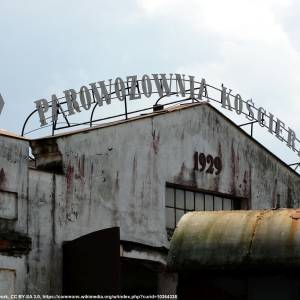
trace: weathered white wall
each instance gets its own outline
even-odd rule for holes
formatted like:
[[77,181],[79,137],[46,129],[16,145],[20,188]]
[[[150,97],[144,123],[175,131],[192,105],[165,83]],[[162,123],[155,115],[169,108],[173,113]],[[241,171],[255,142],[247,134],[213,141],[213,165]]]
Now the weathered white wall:
[[60,294],[62,286],[62,242],[65,240],[63,234],[64,230],[58,214],[59,212],[64,210],[62,194],[62,190],[65,186],[61,176],[30,169],[29,173],[30,179],[29,193],[30,197],[29,208],[29,234],[32,239],[32,249],[29,255],[29,259],[28,264],[30,269],[29,270],[28,290],[33,294],[38,294],[47,293],[51,294],[56,293]]
[[0,295],[8,295],[15,294],[16,277],[16,273],[15,270],[5,269],[1,268],[3,269],[0,269]]
[[[276,202],[277,195],[280,195],[281,207],[289,206],[298,207],[300,199],[300,177],[294,173],[208,105],[199,105],[184,109],[121,123],[116,125],[33,142],[33,150],[39,158],[40,165],[44,159],[49,163],[49,157],[61,157],[64,175],[56,175],[35,170],[30,171],[29,199],[30,205],[30,234],[33,239],[33,250],[29,255],[30,274],[29,272],[30,291],[54,293],[61,290],[61,276],[62,242],[73,239],[94,231],[119,225],[121,232],[121,239],[157,246],[168,246],[165,228],[165,182],[176,183],[247,198],[251,209],[272,208]],[[219,175],[205,173],[193,170],[193,156],[195,151],[222,157],[223,169]],[[46,143],[49,147],[49,153],[39,150]]]
[[25,294],[27,290],[27,283],[28,279],[27,268],[27,263],[26,256],[18,257],[11,256],[5,255],[0,255],[0,295],[7,294],[9,293],[14,294]]
[[[279,193],[283,207],[290,201],[294,207],[299,205],[300,177],[281,164],[264,150],[207,105],[200,105],[192,108],[159,115],[105,128],[58,138],[57,143],[61,153],[66,174],[65,225],[69,238],[74,238],[91,231],[110,226],[121,226],[121,238],[160,246],[166,244],[164,212],[165,200],[165,183],[170,182],[193,186],[200,188],[249,198],[250,208],[270,208],[276,199],[272,199]],[[209,174],[193,170],[193,155],[195,151],[222,157],[224,167],[220,175]]]
[[[26,233],[27,229],[27,200],[28,178],[28,161],[29,141],[6,136],[0,134],[0,191],[2,192],[0,201],[3,206],[0,215],[0,229],[8,230],[14,230],[19,232]],[[17,206],[13,205],[9,200],[13,199],[15,194],[17,198]],[[14,219],[12,216],[14,215],[18,217]]]
[[[6,234],[9,232],[27,234],[27,218],[28,208],[27,204],[28,176],[28,157],[29,143],[27,140],[0,134],[0,220],[0,233]],[[13,256],[13,250],[12,253],[5,254],[0,254],[0,293],[7,292],[24,294],[26,292],[27,278],[27,261],[25,255]]]

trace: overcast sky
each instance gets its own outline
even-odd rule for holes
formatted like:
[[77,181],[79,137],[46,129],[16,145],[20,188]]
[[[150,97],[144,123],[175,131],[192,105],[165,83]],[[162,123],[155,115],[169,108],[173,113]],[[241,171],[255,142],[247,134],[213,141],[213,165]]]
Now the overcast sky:
[[[34,101],[41,98],[49,98],[54,93],[61,97],[63,91],[70,88],[79,89],[82,85],[101,80],[134,74],[169,73],[178,72],[193,75],[198,79],[205,78],[207,82],[219,87],[223,83],[244,98],[252,98],[256,105],[265,107],[268,111],[279,117],[300,136],[299,114],[300,110],[300,1],[282,0],[118,0],[114,1],[92,0],[25,0],[1,0],[0,34],[1,38],[0,57],[0,91],[6,103],[0,118],[0,128],[20,133],[25,118],[35,108]],[[296,160],[297,156],[284,145],[266,132],[266,144],[273,147],[273,151],[290,163]]]

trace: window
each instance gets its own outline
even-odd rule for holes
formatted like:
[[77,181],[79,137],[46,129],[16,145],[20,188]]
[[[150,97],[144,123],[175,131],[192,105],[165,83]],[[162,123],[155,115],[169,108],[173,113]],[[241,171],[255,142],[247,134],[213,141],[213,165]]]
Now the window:
[[207,211],[230,210],[236,210],[241,209],[241,199],[229,195],[225,195],[217,194],[212,192],[204,191],[197,190],[168,183],[166,189],[166,227],[169,240],[170,239],[178,222],[183,215],[188,212],[195,211]]

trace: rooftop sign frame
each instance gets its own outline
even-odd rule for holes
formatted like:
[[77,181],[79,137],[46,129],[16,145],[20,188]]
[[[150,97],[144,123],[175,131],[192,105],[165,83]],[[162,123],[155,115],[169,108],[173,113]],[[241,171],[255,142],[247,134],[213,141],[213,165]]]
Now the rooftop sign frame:
[[[173,101],[167,104],[177,103],[186,101],[199,102],[205,101],[219,103],[222,108],[240,115],[244,115],[248,122],[239,126],[251,125],[251,137],[253,132],[253,124],[257,123],[282,142],[300,158],[300,142],[294,130],[286,126],[282,120],[274,116],[271,112],[267,112],[265,108],[256,106],[252,99],[244,100],[240,94],[233,94],[231,89],[229,89],[222,84],[221,89],[206,83],[204,78],[199,81],[195,80],[195,76],[175,73],[166,74],[166,73],[146,75],[145,73],[140,79],[137,75],[127,76],[125,81],[121,77],[117,77],[114,81],[112,79],[95,82],[80,87],[79,91],[72,89],[63,91],[64,96],[60,98],[53,94],[50,101],[44,98],[35,101],[36,108],[27,118],[22,129],[22,136],[37,130],[25,132],[26,126],[29,120],[33,115],[38,114],[40,122],[40,127],[52,127],[52,135],[58,130],[83,125],[91,127],[97,122],[110,119],[117,116],[108,117],[99,119],[94,119],[94,115],[96,108],[111,104],[113,100],[117,100],[124,104],[124,114],[121,115],[126,119],[134,113],[146,111],[150,109],[157,110],[161,109],[159,101],[164,98],[176,95],[182,97],[182,100]],[[148,108],[132,111],[128,111],[128,101],[135,101],[143,97],[150,98],[155,95],[159,96],[154,105]],[[74,124],[69,121],[68,117],[89,110],[91,111],[90,120]],[[64,120],[63,126],[59,125],[58,118],[61,114]],[[300,163],[296,163],[292,165],[298,167]]]

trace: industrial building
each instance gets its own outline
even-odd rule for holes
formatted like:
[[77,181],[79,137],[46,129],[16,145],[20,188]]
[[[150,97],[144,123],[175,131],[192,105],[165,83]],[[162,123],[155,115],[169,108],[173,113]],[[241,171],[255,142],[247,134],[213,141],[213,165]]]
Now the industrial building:
[[[207,102],[161,107],[150,113],[93,127],[37,139],[28,139],[4,131],[0,131],[0,294],[60,295],[163,294],[178,295],[179,299],[300,299],[300,213],[297,209],[300,203],[300,176],[268,150]],[[29,149],[33,152],[34,160],[29,159]]]

